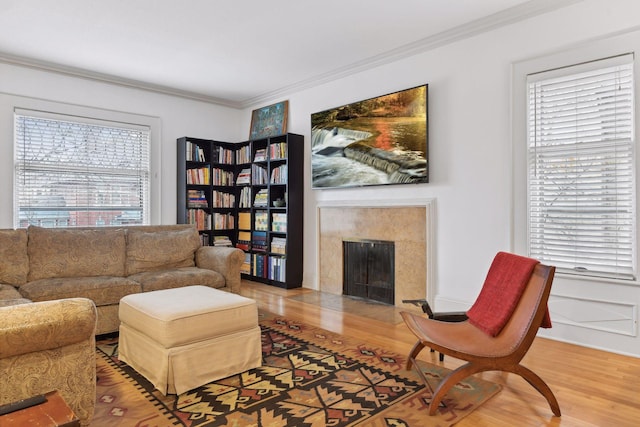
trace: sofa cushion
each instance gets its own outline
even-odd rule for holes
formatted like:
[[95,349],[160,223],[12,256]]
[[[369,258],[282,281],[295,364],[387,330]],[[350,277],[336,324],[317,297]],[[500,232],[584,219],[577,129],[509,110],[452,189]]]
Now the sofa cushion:
[[199,234],[194,226],[181,230],[156,231],[148,232],[137,229],[127,231],[126,266],[127,276],[138,273],[184,267],[195,267],[194,255],[196,250],[201,246]]
[[118,304],[122,297],[130,294],[142,292],[140,284],[128,278],[107,276],[101,276],[99,277],[87,277],[43,279],[30,282],[20,287],[20,291],[23,296],[34,301],[42,301],[68,298],[81,297],[90,299],[98,306]]
[[0,307],[2,307],[21,304],[30,303],[31,301],[21,296],[17,289],[10,285],[4,284],[0,284]]
[[174,288],[195,285],[203,285],[214,288],[221,288],[225,286],[225,279],[221,274],[215,271],[193,267],[186,267],[174,269],[139,273],[128,277],[140,283],[144,292]]
[[0,284],[0,300],[14,299],[18,298],[22,298],[22,296],[15,287],[7,284]]
[[29,269],[29,261],[27,251],[27,233],[26,229],[19,229],[17,230],[0,230],[0,282],[16,285],[20,285],[26,283]]
[[32,226],[28,230],[28,241],[29,269],[28,280],[31,281],[48,278],[69,277],[115,276],[124,276],[125,269],[126,242],[124,229],[50,229]]

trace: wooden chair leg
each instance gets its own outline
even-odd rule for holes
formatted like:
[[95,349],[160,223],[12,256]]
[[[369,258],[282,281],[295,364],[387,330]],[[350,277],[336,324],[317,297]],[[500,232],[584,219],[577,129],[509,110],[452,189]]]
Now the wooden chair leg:
[[483,370],[483,369],[471,363],[464,364],[448,374],[438,385],[433,394],[429,407],[429,415],[435,415],[436,412],[442,400],[450,388],[454,386],[465,378]]
[[521,376],[541,394],[545,397],[554,415],[560,418],[561,414],[559,405],[552,390],[548,386],[539,376],[529,369],[521,365],[518,365],[511,371]]
[[413,365],[415,364],[414,362],[417,356],[422,350],[425,346],[420,340],[418,340],[412,349],[408,357],[408,359],[406,365],[406,370],[411,370]]

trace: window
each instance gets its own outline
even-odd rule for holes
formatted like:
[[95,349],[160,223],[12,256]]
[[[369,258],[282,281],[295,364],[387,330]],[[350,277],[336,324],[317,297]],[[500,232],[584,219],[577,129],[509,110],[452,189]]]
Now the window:
[[14,227],[33,225],[47,227],[104,226],[134,224],[149,224],[150,130],[147,126],[50,114],[27,110],[16,110],[14,115],[15,125],[15,176]]
[[626,55],[589,64],[529,75],[527,79],[528,93],[528,242],[530,256],[558,267],[561,271],[603,277],[629,279],[635,279],[635,193],[633,55]]

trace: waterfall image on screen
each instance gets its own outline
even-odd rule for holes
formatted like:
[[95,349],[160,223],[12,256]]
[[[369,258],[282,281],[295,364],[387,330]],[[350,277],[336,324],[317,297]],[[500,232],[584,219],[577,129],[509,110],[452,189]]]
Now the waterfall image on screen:
[[311,114],[311,134],[312,188],[330,188],[393,184],[428,183],[428,129],[427,112],[428,84],[366,100]]

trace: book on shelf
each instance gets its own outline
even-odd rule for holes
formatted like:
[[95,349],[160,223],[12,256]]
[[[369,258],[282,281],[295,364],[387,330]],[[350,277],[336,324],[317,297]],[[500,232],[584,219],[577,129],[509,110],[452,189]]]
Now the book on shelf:
[[191,224],[195,224],[198,230],[211,230],[211,215],[201,209],[189,209],[187,213],[187,223]]
[[251,241],[251,232],[247,231],[239,231],[237,240],[236,247],[245,251],[247,251],[250,249]]
[[266,255],[258,254],[252,254],[252,274],[257,277],[268,278],[268,258]]
[[286,238],[282,237],[273,237],[271,241],[271,251],[272,253],[281,254],[286,254]]
[[257,207],[264,207],[268,206],[268,190],[266,189],[263,189],[259,190],[254,199],[254,203],[253,205]]
[[267,159],[266,147],[262,149],[258,149],[255,154],[254,159],[255,162],[266,161]]
[[234,164],[234,157],[235,151],[231,149],[219,146],[217,146],[217,151],[216,156],[214,160],[221,164]]
[[204,162],[206,161],[205,157],[205,153],[204,149],[197,144],[187,140],[185,145],[186,151],[185,156],[187,161],[195,161]]
[[268,179],[267,172],[266,168],[256,164],[253,164],[251,168],[251,178],[252,184],[257,185],[264,185],[268,183]]
[[270,158],[273,159],[282,159],[286,158],[286,143],[282,142],[280,143],[275,143],[270,145],[269,150]]
[[208,208],[208,202],[206,198],[206,194],[204,190],[197,190],[190,189],[188,192],[188,197],[187,208]]
[[239,212],[238,215],[238,228],[241,230],[250,230],[251,228],[251,213],[249,212]]
[[210,171],[208,167],[203,167],[201,168],[197,168],[187,169],[186,173],[187,175],[187,184],[204,185],[209,185],[210,181]]
[[238,174],[236,182],[236,185],[247,185],[251,183],[251,169],[249,168],[244,168],[246,169],[242,169],[240,173]]
[[247,186],[243,187],[242,187],[240,194],[239,203],[239,208],[248,208],[252,207],[251,200],[251,188]]
[[250,158],[251,154],[251,147],[250,145],[246,145],[236,150],[236,164],[244,164],[252,162]]
[[221,208],[233,208],[235,205],[235,194],[223,192],[215,190],[212,193],[212,207]]
[[286,280],[286,259],[282,257],[269,257],[267,261],[268,264],[267,269],[267,276],[269,279],[283,282]]
[[199,236],[201,241],[201,246],[208,246],[210,245],[209,238],[209,234],[205,233],[201,233]]
[[235,222],[234,217],[231,213],[224,214],[215,212],[213,215],[213,226],[215,230],[222,230],[231,229],[235,228]]
[[214,246],[218,246],[231,247],[233,246],[232,242],[228,236],[214,236]]
[[277,167],[272,170],[271,176],[270,183],[275,184],[286,184],[287,182],[287,165],[285,164]]
[[245,258],[240,268],[240,272],[243,273],[247,274],[251,274],[251,254],[249,253],[245,253]]
[[233,172],[222,169],[216,168],[212,168],[212,177],[213,185],[224,186],[232,186],[234,181]]
[[253,231],[251,239],[251,246],[253,250],[258,251],[267,251],[267,233],[264,231]]
[[286,232],[287,230],[287,215],[283,213],[272,213],[272,221],[271,230],[277,232]]
[[254,215],[254,229],[256,230],[263,231],[267,231],[268,229],[268,213],[265,211],[256,211]]

